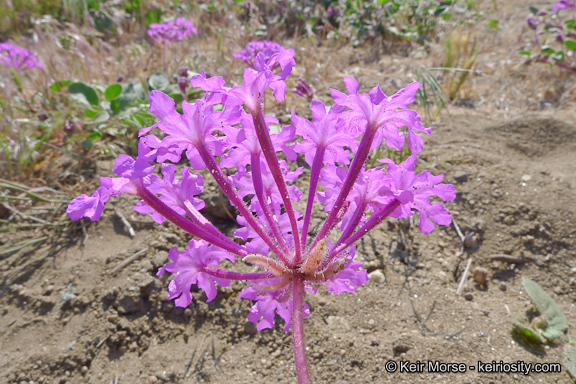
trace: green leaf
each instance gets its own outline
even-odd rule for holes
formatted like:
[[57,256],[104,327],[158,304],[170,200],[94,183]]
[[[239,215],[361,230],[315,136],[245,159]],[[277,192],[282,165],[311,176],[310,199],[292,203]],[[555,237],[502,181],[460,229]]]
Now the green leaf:
[[[540,286],[531,280],[523,277],[522,279],[522,283],[527,293],[540,313],[545,315],[548,325],[547,330],[544,330],[543,335],[551,340],[562,336],[568,327],[567,320],[565,316],[558,306],[546,293]],[[544,332],[547,332],[549,329],[548,335],[553,337],[548,337]]]
[[545,45],[541,47],[541,52],[543,53],[550,54],[548,55],[556,53],[554,52],[556,51],[549,46]]
[[98,131],[94,130],[92,132],[91,130],[89,137],[91,141],[97,140],[102,138],[102,133]]
[[526,342],[533,344],[543,344],[547,341],[541,337],[535,330],[518,321],[513,321],[514,328],[513,332]]
[[538,8],[531,6],[530,5],[529,9],[532,14],[536,15],[538,12]]
[[176,105],[180,105],[184,99],[184,96],[180,93],[172,93],[168,95],[173,99],[174,99]]
[[63,87],[67,86],[70,82],[70,80],[60,80],[55,82],[48,88],[51,90],[57,92],[61,91]]
[[161,21],[162,12],[159,8],[155,8],[155,9],[150,10],[146,13],[145,18],[145,22],[147,26],[154,23],[160,23]]
[[499,23],[499,20],[495,19],[491,19],[489,23],[487,23],[486,27],[489,28],[497,28]]
[[576,29],[576,21],[575,19],[565,20],[565,24],[567,28],[568,29]]
[[100,112],[89,109],[85,109],[84,111],[84,115],[87,117],[92,118],[92,119],[96,117],[99,113]]
[[135,82],[127,85],[123,90],[120,96],[111,102],[110,108],[114,113],[118,113],[126,108],[138,100],[146,100],[147,96],[146,92],[143,88],[141,83]]
[[560,338],[564,335],[564,332],[562,332],[556,329],[552,328],[548,328],[542,331],[542,336],[549,340],[552,340]]
[[564,43],[567,48],[573,51],[576,51],[576,41],[572,40],[566,40]]
[[91,87],[81,82],[78,82],[70,84],[68,91],[71,95],[72,98],[82,103],[94,105],[98,105],[99,101],[98,95],[95,90]]
[[148,78],[148,84],[151,90],[155,90],[164,91],[169,85],[169,79],[167,75],[163,73],[159,72],[152,75]]
[[564,365],[573,379],[576,380],[576,347],[573,347],[569,348],[565,348],[563,355],[564,359]]
[[88,149],[92,147],[93,146],[92,141],[88,140],[85,140],[81,142],[82,149],[83,148]]
[[111,101],[115,99],[121,94],[122,90],[122,86],[119,84],[113,84],[106,88],[106,89],[104,93],[107,101]]
[[532,52],[530,51],[523,51],[519,52],[519,54],[524,55],[531,56],[532,54]]
[[108,121],[110,118],[110,114],[107,112],[109,111],[102,111],[95,117],[93,123],[100,123]]

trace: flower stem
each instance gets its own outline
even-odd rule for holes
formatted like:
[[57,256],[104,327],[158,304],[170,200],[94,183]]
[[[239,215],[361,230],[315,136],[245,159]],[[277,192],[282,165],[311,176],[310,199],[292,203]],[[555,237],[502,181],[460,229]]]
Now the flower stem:
[[331,211],[319,232],[310,247],[311,250],[318,242],[324,238],[333,226],[335,220],[356,180],[360,174],[363,167],[368,156],[372,142],[373,142],[376,132],[369,124],[363,136],[357,152],[353,160],[346,178],[334,205]]
[[272,231],[284,253],[276,256],[285,264],[289,264],[286,257],[289,253],[288,246],[280,230],[278,223],[278,219],[275,220],[272,213],[265,194],[262,178],[262,173],[260,161],[260,153],[251,155],[251,174],[255,192],[261,207]]
[[231,184],[228,178],[221,169],[212,155],[208,151],[205,146],[198,145],[197,148],[204,162],[217,183],[224,193],[230,200],[231,204],[237,208],[252,228],[258,235],[271,249],[276,255],[283,253],[278,246],[264,230],[262,226],[256,220],[245,204],[243,200]]
[[269,279],[272,275],[268,273],[241,273],[225,270],[208,265],[203,268],[205,272],[209,274],[214,277],[229,280],[245,280],[247,281],[254,280]]
[[[309,189],[307,205],[305,213],[301,237],[302,248],[306,247],[306,240],[308,233],[313,205],[315,195],[323,162],[325,147],[317,147],[316,153],[313,162],[310,177],[310,187]],[[296,260],[297,265],[301,260]]]
[[385,219],[397,208],[401,205],[401,202],[395,198],[383,208],[377,212],[373,213],[368,221],[357,231],[351,236],[346,239],[341,239],[337,242],[341,245],[339,245],[330,252],[330,256],[334,256],[341,252],[347,248],[371,230],[378,225]]
[[245,248],[235,243],[223,235],[221,237],[207,231],[192,222],[172,209],[147,189],[141,186],[138,186],[138,196],[148,204],[154,210],[183,230],[195,236],[234,254],[241,256],[246,256],[248,253]]
[[251,112],[254,123],[256,133],[265,158],[279,191],[291,224],[292,230],[292,234],[294,238],[295,256],[295,261],[300,258],[301,251],[298,226],[285,181],[284,180],[279,164],[275,149],[272,143],[270,136],[262,111],[259,108],[257,112]]
[[293,304],[292,323],[293,341],[295,361],[295,365],[299,384],[309,384],[311,383],[307,365],[305,344],[304,335],[304,309],[303,298],[305,294],[303,280],[301,276],[295,276],[292,286],[293,292]]
[[352,235],[353,231],[354,231],[361,220],[363,216],[366,209],[367,204],[363,201],[358,205],[354,214],[347,226],[344,230],[340,238],[336,244],[336,246],[340,245],[342,242]]

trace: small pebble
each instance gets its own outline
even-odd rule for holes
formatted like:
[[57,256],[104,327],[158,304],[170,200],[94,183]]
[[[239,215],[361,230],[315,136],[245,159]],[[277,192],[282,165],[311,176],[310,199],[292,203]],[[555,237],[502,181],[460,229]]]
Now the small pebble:
[[468,175],[466,172],[462,171],[456,171],[454,175],[454,179],[459,182],[466,182],[468,179]]
[[474,296],[473,295],[472,293],[468,293],[464,295],[464,298],[468,301],[472,301]]
[[476,267],[473,271],[472,273],[474,280],[478,285],[485,286],[487,279],[488,274],[488,270],[486,268],[480,267]]
[[384,274],[382,270],[378,269],[373,271],[368,274],[368,278],[372,281],[373,281],[379,284],[383,283],[386,279]]

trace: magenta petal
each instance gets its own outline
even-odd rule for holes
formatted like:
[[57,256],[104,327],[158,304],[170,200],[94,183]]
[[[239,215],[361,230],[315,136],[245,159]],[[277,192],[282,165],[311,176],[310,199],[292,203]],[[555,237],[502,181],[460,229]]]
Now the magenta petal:
[[358,91],[359,87],[359,85],[357,81],[352,77],[348,76],[349,77],[345,77],[343,81],[344,81],[347,91],[349,95],[356,95]]
[[84,194],[75,198],[69,204],[66,210],[67,213],[72,220],[77,220],[83,217],[88,217],[93,221],[97,221],[100,217],[104,209],[104,205],[97,191],[90,197]]

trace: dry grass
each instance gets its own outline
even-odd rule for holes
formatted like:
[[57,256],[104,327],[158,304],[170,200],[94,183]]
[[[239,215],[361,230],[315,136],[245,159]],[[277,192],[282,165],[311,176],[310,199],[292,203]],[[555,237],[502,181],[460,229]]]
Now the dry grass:
[[[188,66],[197,73],[204,69],[212,75],[223,76],[229,84],[242,83],[243,63],[232,58],[232,54],[244,47],[246,43],[254,38],[247,31],[256,29],[258,22],[255,17],[243,23],[234,16],[214,12],[206,19],[197,8],[191,18],[201,32],[183,42],[166,47],[164,65],[162,61],[160,49],[142,40],[142,31],[126,32],[113,41],[103,41],[92,28],[61,25],[54,22],[37,25],[34,38],[17,38],[15,42],[34,50],[46,64],[46,70],[28,70],[23,80],[25,95],[31,97],[36,92],[46,92],[47,87],[56,80],[71,79],[104,86],[116,82],[120,76],[126,81],[138,81],[145,83],[147,76],[160,70],[172,75],[182,66]],[[492,2],[479,5],[484,10],[495,10],[465,32],[476,41],[477,51],[471,74],[453,100],[447,113],[459,113],[465,111],[461,106],[472,107],[488,114],[501,114],[506,118],[521,115],[531,110],[546,109],[567,117],[572,115],[576,98],[576,85],[574,73],[540,64],[525,65],[523,56],[516,53],[532,43],[532,36],[525,24],[528,5],[520,0],[496,2],[495,9]],[[392,94],[407,83],[415,80],[423,68],[440,67],[446,62],[446,48],[442,39],[426,48],[407,49],[390,53],[383,44],[373,41],[354,49],[347,43],[313,37],[285,38],[279,29],[271,29],[269,38],[295,50],[297,65],[287,83],[290,90],[298,77],[303,77],[315,88],[315,97],[330,102],[330,88],[343,89],[342,77],[352,75],[360,81],[362,90],[367,90],[378,83],[387,94]],[[289,92],[286,105],[305,115],[309,114],[308,103]],[[288,123],[289,110],[285,106],[277,107],[272,102],[271,109],[283,123]],[[4,94],[14,95],[14,87],[10,85],[10,73],[4,68],[0,68],[0,76],[5,79]],[[0,127],[4,132],[30,129],[26,122],[17,122],[10,127]],[[489,19],[499,19],[498,29],[485,28]],[[450,74],[437,73],[445,88]],[[16,111],[16,117],[34,120],[35,116],[25,115]]]

